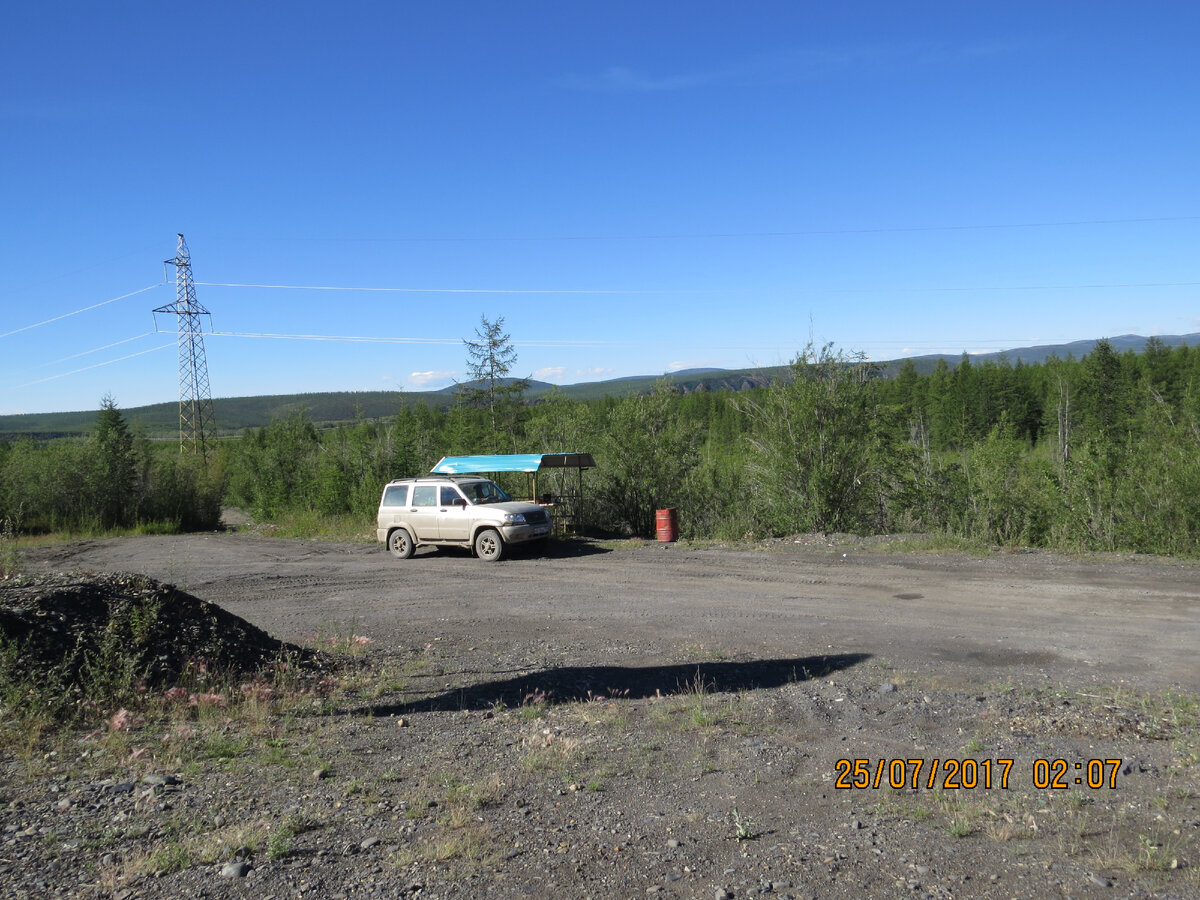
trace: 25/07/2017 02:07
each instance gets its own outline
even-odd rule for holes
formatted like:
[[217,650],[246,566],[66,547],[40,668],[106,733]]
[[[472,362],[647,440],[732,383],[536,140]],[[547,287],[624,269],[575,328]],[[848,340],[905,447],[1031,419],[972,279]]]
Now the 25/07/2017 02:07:
[[[1011,758],[983,759],[935,758],[930,759],[920,758],[898,759],[838,759],[835,764],[837,789],[924,788],[931,790],[937,787],[950,790],[983,788],[1007,790],[1015,760]],[[1062,790],[1075,786],[1093,789],[1115,788],[1117,775],[1122,765],[1122,759],[1092,759],[1073,762],[1063,759],[1037,758],[1031,764],[1032,783],[1035,788]]]

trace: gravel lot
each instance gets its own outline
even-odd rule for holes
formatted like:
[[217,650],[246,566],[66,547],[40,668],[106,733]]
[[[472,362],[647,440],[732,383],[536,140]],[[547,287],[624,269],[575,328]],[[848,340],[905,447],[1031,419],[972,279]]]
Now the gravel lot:
[[177,586],[288,642],[366,646],[355,686],[331,711],[229,727],[223,754],[185,753],[164,735],[130,733],[127,759],[92,754],[87,739],[51,758],[40,748],[6,760],[0,803],[0,885],[3,896],[512,897],[1200,897],[1200,733],[1200,570],[1193,565],[1119,557],[1072,559],[1041,553],[997,553],[985,558],[880,553],[862,541],[804,537],[737,549],[655,544],[554,543],[549,554],[486,564],[454,552],[425,552],[400,563],[375,546],[213,535],[96,540],[31,552],[24,561],[31,572],[137,572]]

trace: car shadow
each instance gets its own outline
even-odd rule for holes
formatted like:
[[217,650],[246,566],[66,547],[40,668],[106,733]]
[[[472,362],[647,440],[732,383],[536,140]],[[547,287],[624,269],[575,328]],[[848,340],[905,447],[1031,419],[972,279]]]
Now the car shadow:
[[680,694],[721,693],[772,688],[820,677],[858,665],[872,657],[866,653],[846,653],[817,656],[737,662],[706,662],[644,667],[616,666],[567,666],[458,688],[410,702],[371,705],[354,713],[375,716],[392,716],[418,712],[520,707],[539,703],[560,704],[612,698],[617,699],[662,698]]
[[[613,549],[601,546],[598,542],[584,538],[556,538],[542,544],[531,545],[525,544],[517,544],[505,545],[504,560],[555,559],[577,558],[611,553]],[[423,546],[415,552],[417,556],[430,556],[441,555],[451,558],[474,559],[470,547],[444,546],[433,547]]]

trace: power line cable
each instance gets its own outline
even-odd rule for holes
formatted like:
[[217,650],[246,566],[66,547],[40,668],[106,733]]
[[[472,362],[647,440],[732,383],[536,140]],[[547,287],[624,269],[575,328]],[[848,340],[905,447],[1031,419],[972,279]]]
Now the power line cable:
[[78,353],[36,365],[32,368],[43,368],[65,362],[138,340],[154,335],[157,332],[146,332],[146,333],[118,341]]
[[106,366],[161,350],[175,347],[174,343],[163,345],[114,359],[40,379],[23,383],[17,387],[26,387],[44,383]]
[[327,291],[413,293],[484,294],[580,294],[587,295],[602,294],[607,295],[667,293],[679,293],[679,291],[622,290],[602,289],[598,290],[582,289],[469,289],[445,288],[366,287],[270,284],[193,282],[196,286]]
[[66,313],[1,334],[0,338],[4,338],[68,318],[145,292],[160,287],[162,283],[157,283],[102,302]]
[[1200,215],[1039,221],[1027,222],[935,225],[929,226],[892,226],[769,231],[570,235],[522,236],[492,236],[338,237],[317,236],[301,237],[251,237],[233,236],[222,238],[226,240],[254,240],[363,243],[458,243],[572,241],[691,239],[718,238],[791,237],[837,235],[905,233],[1072,227],[1123,224],[1140,224],[1197,221]]
[[[404,344],[459,346],[464,342],[462,338],[431,338],[331,335],[268,333],[253,333],[226,331],[211,331],[208,335],[218,337],[257,338],[266,339],[329,342]],[[530,340],[513,340],[514,345],[522,346],[554,348],[619,346],[624,346],[628,342],[590,341],[569,339],[553,340],[532,339]]]
[[985,286],[909,287],[842,288],[784,287],[767,289],[734,287],[706,289],[691,289],[687,288],[646,290],[636,289],[625,290],[603,289],[597,290],[575,289],[480,289],[326,286],[240,283],[194,282],[201,286],[262,289],[360,292],[479,294],[535,294],[636,295],[723,294],[754,291],[759,293],[789,291],[800,293],[878,293],[882,292],[905,293],[1017,291],[1187,287],[1200,286],[1200,282],[1192,281],[1175,282],[1142,282]]

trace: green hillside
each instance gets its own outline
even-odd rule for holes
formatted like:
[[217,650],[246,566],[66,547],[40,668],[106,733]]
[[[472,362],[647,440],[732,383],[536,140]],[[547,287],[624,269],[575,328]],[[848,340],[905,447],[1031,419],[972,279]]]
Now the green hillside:
[[[262,426],[303,411],[312,422],[323,425],[390,417],[403,407],[421,405],[444,409],[453,404],[457,384],[434,392],[332,392],[221,398],[213,398],[219,435],[238,434],[246,428]],[[560,386],[556,389],[567,399],[582,401],[650,393],[664,379],[684,393],[746,390],[767,385],[789,371],[787,365],[730,370],[693,370],[658,376],[640,376]],[[96,421],[97,410],[0,416],[0,441],[26,435],[41,438],[74,436],[90,433]],[[973,365],[990,362],[1035,364],[1051,358],[1081,358],[1095,348],[1096,339],[1055,345],[1045,345],[970,356]],[[127,422],[153,439],[173,439],[178,435],[179,415],[178,403],[169,402],[121,410]],[[943,359],[953,368],[962,355],[930,355],[911,358],[918,375],[931,374]],[[1148,339],[1133,334],[1108,339],[1114,351],[1139,353]],[[1165,346],[1200,346],[1200,333],[1158,337]],[[554,385],[533,381],[525,392],[526,400],[534,400],[555,389]],[[905,360],[880,363],[883,377],[896,376]]]

